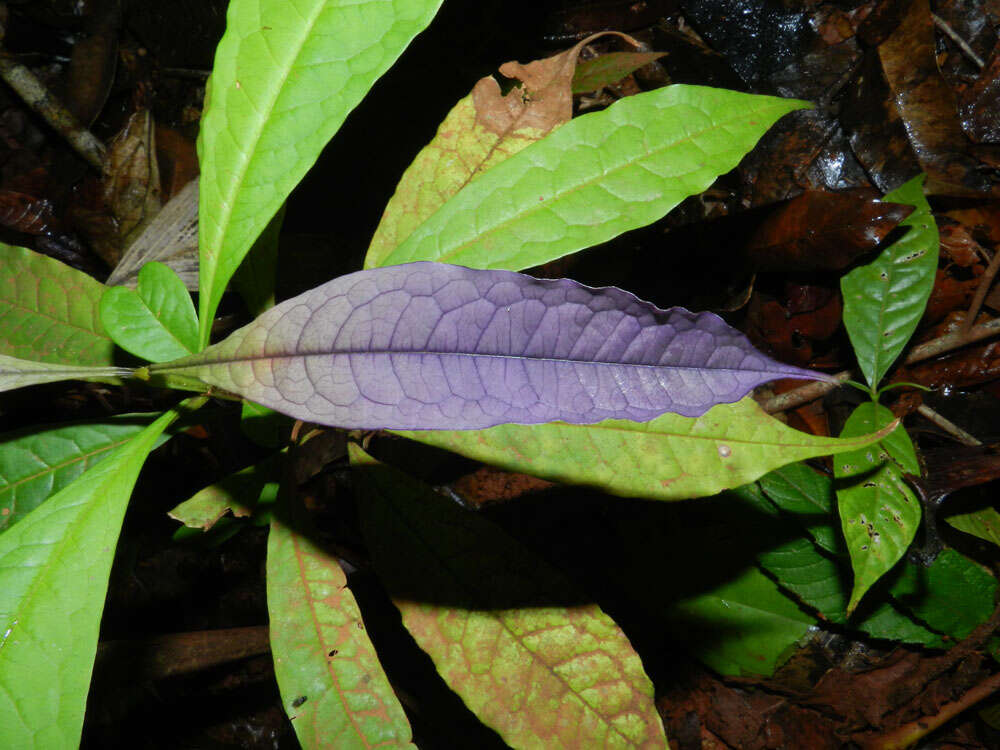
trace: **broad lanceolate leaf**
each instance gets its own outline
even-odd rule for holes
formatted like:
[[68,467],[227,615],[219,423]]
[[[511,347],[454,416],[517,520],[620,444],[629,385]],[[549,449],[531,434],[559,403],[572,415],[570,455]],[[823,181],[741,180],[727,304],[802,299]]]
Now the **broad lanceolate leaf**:
[[198,140],[201,171],[200,195],[200,291],[201,345],[207,344],[214,313],[226,285],[256,238],[360,99],[433,17],[442,0],[236,0],[229,5],[226,32],[218,47]]
[[733,404],[719,405],[695,420],[670,413],[646,423],[616,420],[585,426],[559,423],[533,426],[504,425],[477,432],[447,431],[403,432],[405,436],[507,469],[567,483],[594,486],[610,494],[664,500],[675,500],[705,496],[745,484],[784,464],[802,459],[860,448],[878,439],[877,434],[849,440],[812,436],[790,428],[762,411],[749,397]]
[[442,677],[482,721],[496,730],[510,746],[521,748],[666,748],[666,740],[653,701],[653,688],[624,633],[595,605],[585,602],[562,575],[482,516],[465,511],[409,477],[376,462],[351,445],[352,464],[361,467],[359,509],[374,563],[415,640],[431,657]]
[[[904,430],[895,430],[876,445],[839,455],[834,461],[834,474],[838,482],[837,495],[840,518],[854,573],[854,584],[848,607],[848,613],[852,612],[864,594],[876,581],[899,561],[913,540],[921,518],[921,509],[918,499],[903,478],[904,473],[919,475],[920,471],[912,443]],[[874,403],[864,403],[857,407],[845,424],[840,437],[852,437],[869,433],[892,422],[895,418],[888,409]]]
[[875,388],[903,349],[919,322],[932,289],[938,262],[939,244],[938,230],[923,192],[924,175],[921,175],[886,195],[884,200],[914,206],[915,211],[899,225],[910,228],[906,235],[882,252],[872,263],[855,269],[842,278],[841,284],[844,301],[844,322],[861,369],[871,387]]
[[139,470],[160,434],[178,415],[171,410],[76,481],[63,488],[19,523],[0,534],[0,730],[5,746],[21,748],[70,748],[79,743],[109,573],[125,509]]
[[48,257],[23,248],[0,244],[0,354],[24,359],[79,366],[98,366],[111,364],[114,360],[114,345],[99,320],[98,306],[104,287],[89,276]]
[[782,377],[822,378],[815,373],[775,362],[754,350],[745,337],[711,313],[693,314],[679,307],[664,311],[616,288],[593,289],[568,280],[540,280],[507,271],[482,271],[441,264],[421,263],[351,273],[285,302],[201,354],[149,369],[193,376],[299,419],[350,428],[477,429],[506,422],[537,423],[560,419],[571,423],[591,423],[610,418],[648,420],[666,411],[697,417],[715,404],[736,401],[758,384]]
[[131,374],[131,369],[109,366],[84,366],[69,364],[61,364],[24,360],[0,354],[0,392],[38,384],[76,379],[86,380],[91,379],[104,380],[110,378],[124,377]]
[[604,241],[657,220],[687,196],[704,191],[718,175],[730,171],[779,117],[805,105],[801,102],[700,87],[676,85],[622,99],[604,111],[578,117],[473,180],[411,234],[383,260],[383,264],[435,260],[485,268],[521,270]]
[[480,79],[469,96],[459,101],[443,121],[435,137],[419,154],[404,174],[386,208],[370,245],[365,261],[366,268],[384,265],[386,257],[422,223],[472,179],[521,150],[572,118],[571,82],[580,48],[594,38],[589,36],[569,50],[548,58],[524,65],[514,62],[505,63],[500,69],[503,76],[523,82],[504,95],[493,75]]
[[136,290],[125,287],[111,287],[106,290],[100,302],[100,315],[105,328],[119,346],[133,354],[149,361],[160,362],[179,358],[198,351],[198,323],[191,296],[183,282],[171,268],[159,262],[151,262],[144,265],[139,272]]
[[152,416],[137,415],[117,418],[101,422],[62,425],[41,431],[36,430],[0,436],[0,531],[21,520],[51,495],[59,491],[148,426]]
[[410,726],[383,670],[367,633],[356,601],[347,584],[346,576],[335,558],[280,522],[273,520],[269,536],[267,560],[267,590],[271,646],[282,702],[303,747],[335,750],[360,748],[414,748]]

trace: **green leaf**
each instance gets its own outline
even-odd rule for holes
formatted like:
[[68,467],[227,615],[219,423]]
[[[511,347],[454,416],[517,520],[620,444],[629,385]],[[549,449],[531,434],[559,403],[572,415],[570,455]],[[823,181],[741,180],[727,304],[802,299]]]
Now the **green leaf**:
[[[905,430],[898,429],[888,435],[877,445],[841,454],[834,461],[834,475],[837,480],[837,496],[842,527],[854,574],[854,584],[847,611],[852,612],[864,594],[876,581],[899,561],[914,538],[921,516],[921,507],[913,491],[902,478],[904,473],[919,475],[920,470],[913,446]],[[894,415],[885,407],[870,402],[859,405],[848,419],[841,433],[842,438],[866,434],[895,421]]]
[[[694,651],[702,662],[719,673],[729,675],[771,675],[791,654],[791,650],[815,624],[815,620],[804,612],[790,599],[782,594],[774,582],[754,567],[748,567],[736,577],[706,592],[672,604],[668,616],[685,638],[685,646]],[[730,637],[719,637],[719,633],[728,633]]]
[[153,362],[170,361],[198,351],[198,322],[192,299],[182,280],[167,266],[159,262],[150,262],[143,265],[138,275],[137,288],[113,287],[106,289],[100,301],[100,314],[103,325],[118,345],[130,353]]
[[977,537],[1000,547],[1000,513],[994,508],[988,507],[977,511],[952,515],[945,518],[946,522],[958,530]]
[[267,407],[252,402],[243,400],[241,407],[240,429],[248,438],[258,445],[269,448],[279,448],[287,444],[289,439],[294,420]]
[[[768,499],[758,497],[743,487],[734,493],[757,509],[774,515],[776,506],[783,510],[766,531],[775,537],[775,543],[757,556],[758,562],[784,589],[805,605],[817,611],[825,620],[840,625],[846,624],[873,637],[940,648],[946,645],[942,637],[916,622],[891,599],[872,603],[858,611],[848,624],[849,562],[844,552],[832,555],[814,540],[833,536],[834,530],[833,486],[829,479],[800,464],[786,467],[763,478],[760,485],[777,489],[773,495],[768,488]],[[825,506],[828,510],[825,525],[813,508]],[[796,497],[796,486],[808,492],[807,497]],[[806,477],[802,470],[811,472],[815,478]]]
[[832,527],[834,508],[834,492],[831,480],[803,463],[799,462],[780,468],[761,477],[760,487],[782,510],[795,516],[809,532],[816,544],[828,553],[840,554],[842,546],[839,536]]
[[362,526],[376,568],[402,614],[404,625],[433,660],[439,673],[477,716],[513,747],[623,747],[666,748],[666,739],[653,700],[653,688],[625,635],[596,605],[587,602],[562,575],[481,515],[465,511],[421,483],[376,462],[354,445],[349,447],[353,465],[358,466]]
[[362,616],[337,559],[323,551],[306,538],[274,520],[269,535],[266,576],[271,645],[277,679],[285,709],[303,747],[341,749],[381,747],[413,747],[410,725],[381,667],[374,648],[364,628]]
[[424,260],[443,261],[472,267],[517,270],[537,265],[604,241],[657,220],[687,196],[704,191],[718,175],[730,171],[779,117],[808,105],[801,102],[701,87],[676,85],[622,99],[604,111],[580,116],[476,178],[431,216],[381,262],[387,264]]
[[0,354],[23,359],[78,366],[94,366],[109,365],[114,362],[114,344],[99,321],[98,306],[104,287],[86,274],[45,256],[26,249],[0,243]]
[[207,531],[230,510],[236,518],[251,516],[266,484],[280,478],[280,458],[276,455],[264,460],[258,464],[244,468],[203,489],[168,512],[169,516],[189,527]]
[[[617,526],[623,548],[627,550],[624,567],[616,571],[616,579],[638,604],[663,618],[674,638],[682,642],[687,651],[712,668],[724,674],[770,675],[787,658],[815,621],[753,564],[761,537],[773,526],[772,518],[755,512],[729,493],[697,503],[655,507],[632,515]],[[683,560],[683,574],[676,575],[678,560]]]
[[101,422],[67,424],[39,431],[35,429],[0,436],[0,531],[21,520],[51,495],[67,486],[85,471],[91,468],[148,426],[153,416],[141,415],[128,415]]
[[612,52],[580,63],[577,67],[572,82],[572,93],[577,94],[588,93],[616,83],[631,73],[666,55],[666,52]]
[[109,378],[125,377],[131,375],[131,369],[109,366],[83,366],[23,360],[0,354],[0,392],[38,384],[76,379],[85,380],[105,380]]
[[200,344],[207,345],[215,311],[227,284],[255,240],[358,102],[437,12],[441,0],[274,0],[235,0],[229,4],[226,31],[216,51],[215,65],[208,84],[198,143],[201,170],[199,216]]
[[555,481],[593,486],[611,494],[665,500],[675,500],[709,495],[750,482],[776,467],[806,458],[857,449],[880,438],[875,435],[841,440],[803,434],[770,417],[749,397],[733,404],[718,405],[696,420],[669,413],[646,423],[612,419],[592,426],[557,423],[530,426],[510,424],[479,431],[434,431],[402,432],[398,434],[516,472],[527,473]]
[[233,277],[233,283],[242,297],[250,313],[254,318],[275,305],[275,290],[279,245],[279,237],[285,214],[284,204],[258,237]]
[[989,619],[994,609],[994,600],[997,589],[997,580],[986,569],[952,549],[944,549],[930,567],[904,565],[901,577],[889,589],[894,597],[931,627],[958,640],[966,638],[974,628]]
[[844,322],[861,369],[872,389],[876,387],[911,337],[922,316],[934,282],[938,263],[939,245],[938,230],[922,189],[925,175],[921,175],[884,196],[884,201],[912,205],[916,210],[899,225],[910,228],[902,238],[881,252],[872,263],[856,268],[842,278],[841,285],[844,302]]
[[0,534],[0,725],[5,746],[15,748],[66,748],[78,746],[112,559],[128,500],[141,466],[163,430],[178,416],[175,410],[164,415],[77,480],[60,490],[19,523]]
[[509,61],[500,67],[501,74],[524,85],[514,86],[505,96],[492,75],[479,80],[470,95],[458,102],[442,123],[432,141],[421,151],[402,177],[374,235],[365,259],[365,269],[383,265],[387,256],[421,224],[474,178],[520,151],[571,119],[573,110],[571,83],[580,50],[589,37],[568,50],[551,57],[524,65]]

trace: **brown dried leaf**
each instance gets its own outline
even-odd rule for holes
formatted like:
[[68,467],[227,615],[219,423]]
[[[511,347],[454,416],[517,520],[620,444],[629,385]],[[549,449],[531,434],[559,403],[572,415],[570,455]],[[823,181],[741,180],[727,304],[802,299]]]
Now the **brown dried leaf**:
[[797,271],[840,270],[847,267],[862,255],[875,249],[885,236],[914,210],[911,206],[880,201],[874,191],[867,188],[836,193],[809,191],[790,201],[770,215],[757,230],[746,249],[752,268],[763,271]]
[[161,209],[159,171],[155,151],[154,121],[149,110],[139,110],[131,116],[125,126],[112,141],[106,161],[103,191],[103,197],[118,222],[118,257],[104,259],[116,262],[120,257],[121,249],[129,245]]
[[909,6],[899,26],[878,48],[879,57],[897,107],[905,123],[908,136],[921,165],[928,175],[926,188],[928,193],[958,196],[980,196],[985,193],[1000,194],[1000,190],[965,146],[965,137],[959,122],[954,94],[941,75],[936,63],[934,29],[928,0],[914,0]]

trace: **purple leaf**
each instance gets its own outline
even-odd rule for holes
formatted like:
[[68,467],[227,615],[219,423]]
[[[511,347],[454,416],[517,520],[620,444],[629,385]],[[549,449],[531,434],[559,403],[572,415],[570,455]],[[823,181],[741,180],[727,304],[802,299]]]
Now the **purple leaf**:
[[617,288],[590,288],[569,280],[539,280],[517,273],[422,262],[374,269],[348,274],[283,303],[203,353],[148,369],[186,374],[300,419],[348,428],[386,429],[477,429],[504,423],[537,423],[560,420],[573,423],[592,423],[613,417],[645,422],[669,410],[693,418],[716,404],[737,401],[761,383],[784,377],[824,379],[820,374],[775,362],[755,350],[745,337],[712,313],[695,314],[681,308],[662,310]]

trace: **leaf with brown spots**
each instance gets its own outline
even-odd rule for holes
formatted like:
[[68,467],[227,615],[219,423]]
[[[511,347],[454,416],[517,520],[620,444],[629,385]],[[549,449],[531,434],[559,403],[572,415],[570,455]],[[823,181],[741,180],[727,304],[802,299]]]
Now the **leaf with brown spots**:
[[[834,474],[837,481],[838,508],[855,579],[847,611],[851,613],[871,586],[899,561],[913,540],[921,519],[921,506],[912,489],[903,479],[904,473],[920,475],[920,468],[913,445],[905,430],[895,430],[876,445],[839,455],[834,461]],[[862,403],[849,417],[841,434],[841,438],[865,434],[894,421],[894,415],[886,407],[873,403]]]
[[515,748],[667,748],[666,738],[653,701],[653,688],[626,636],[600,608],[575,592],[561,574],[481,515],[463,510],[414,479],[379,463],[352,444],[350,457],[359,470],[359,509],[374,564],[415,640],[431,657],[439,673],[479,718]]
[[338,562],[303,536],[274,520],[269,535],[266,572],[271,644],[276,676],[285,709],[303,746],[309,748],[413,748],[410,725],[387,680],[363,624],[359,608]]

